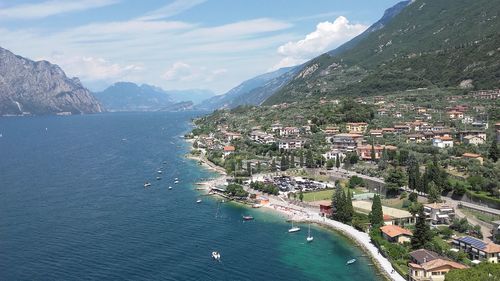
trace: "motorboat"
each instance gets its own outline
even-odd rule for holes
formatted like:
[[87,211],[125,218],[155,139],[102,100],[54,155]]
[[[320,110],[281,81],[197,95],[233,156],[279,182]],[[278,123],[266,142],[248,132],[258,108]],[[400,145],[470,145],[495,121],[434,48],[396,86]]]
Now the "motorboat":
[[161,177],[157,176],[159,177],[156,177],[156,180],[161,180]]
[[162,170],[158,170],[157,172],[158,174],[162,174]]
[[195,202],[197,203],[201,203],[202,201],[203,200],[199,199]]
[[352,264],[356,262],[356,259],[350,259],[352,260],[348,260],[346,263],[346,265],[348,265]]
[[176,180],[175,179],[174,184],[178,184],[179,182],[180,181]]
[[219,252],[215,251],[213,251],[212,254],[212,258],[217,261],[221,261],[220,260],[221,257]]
[[151,183],[147,182],[145,182],[144,185],[145,188],[151,186]]
[[172,188],[172,186],[169,186],[168,189],[171,190]]
[[242,220],[250,221],[248,220],[253,220],[254,218],[255,217],[248,215],[246,215],[242,217],[244,219]]

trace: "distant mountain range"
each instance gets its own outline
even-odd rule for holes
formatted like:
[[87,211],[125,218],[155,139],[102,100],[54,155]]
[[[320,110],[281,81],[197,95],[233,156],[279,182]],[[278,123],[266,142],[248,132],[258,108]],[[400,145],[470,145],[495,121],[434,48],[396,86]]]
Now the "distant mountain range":
[[238,106],[247,104],[254,105],[259,105],[289,81],[300,68],[299,66],[295,67],[282,68],[275,71],[260,75],[245,81],[240,84],[226,93],[222,95],[215,96],[203,102],[198,108],[208,110],[212,110],[220,108],[233,108]]
[[6,49],[0,48],[0,116],[11,115],[25,115],[64,114],[78,114],[102,112],[104,110],[99,103],[85,87],[83,87],[78,78],[68,78],[60,67],[45,61],[33,61],[14,54]]
[[417,0],[409,2],[402,2],[387,11],[384,16],[387,20],[379,27],[375,24],[366,32],[335,50],[320,56],[306,63],[298,74],[272,96],[265,101],[265,105],[314,99],[324,96],[350,95],[355,96],[402,92],[416,88],[481,89],[490,89],[500,87],[500,23],[500,6],[496,1],[482,0],[471,1],[463,0]]
[[118,82],[99,92],[93,94],[109,111],[170,111],[185,110],[192,109],[193,105],[215,94],[207,90],[180,90],[166,91],[159,87],[146,84],[138,85],[131,82]]

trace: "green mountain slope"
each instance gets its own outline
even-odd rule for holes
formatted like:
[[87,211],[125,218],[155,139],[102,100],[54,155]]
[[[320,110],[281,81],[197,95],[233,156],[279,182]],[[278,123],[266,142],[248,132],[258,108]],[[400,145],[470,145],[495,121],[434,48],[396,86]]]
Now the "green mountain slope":
[[284,102],[290,102],[306,98],[316,98],[320,96],[349,95],[361,95],[390,93],[423,87],[435,88],[467,86],[479,89],[500,87],[500,6],[498,1],[480,0],[471,1],[461,0],[417,0],[408,6],[385,26],[360,40],[355,47],[334,56],[325,54],[310,61],[294,79],[264,103],[273,104]]

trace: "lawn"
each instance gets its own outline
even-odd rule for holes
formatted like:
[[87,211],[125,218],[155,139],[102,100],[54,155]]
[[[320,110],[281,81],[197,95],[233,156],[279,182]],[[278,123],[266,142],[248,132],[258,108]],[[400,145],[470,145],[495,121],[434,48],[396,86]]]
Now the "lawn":
[[332,189],[327,189],[329,190],[324,190],[311,192],[303,193],[305,202],[309,202],[323,200],[331,200],[334,190]]

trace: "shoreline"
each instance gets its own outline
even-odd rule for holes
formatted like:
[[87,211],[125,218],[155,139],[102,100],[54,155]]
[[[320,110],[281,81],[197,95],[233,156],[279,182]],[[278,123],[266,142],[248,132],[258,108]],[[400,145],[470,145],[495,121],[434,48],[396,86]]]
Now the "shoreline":
[[[397,271],[391,272],[393,268],[389,260],[382,256],[376,246],[370,242],[371,240],[368,234],[360,231],[351,226],[320,216],[318,211],[314,212],[299,206],[293,205],[287,202],[278,200],[275,196],[265,195],[270,199],[270,203],[261,207],[277,213],[287,219],[301,223],[310,222],[324,228],[328,231],[333,231],[349,240],[365,254],[370,258],[378,275],[386,280],[399,281],[406,281]],[[204,157],[191,155],[188,151],[186,158],[197,161],[203,167],[215,172],[218,175],[212,180],[195,184],[209,187],[218,185],[226,180],[227,176],[221,167],[216,166]],[[185,139],[188,143],[193,144],[193,139]]]

